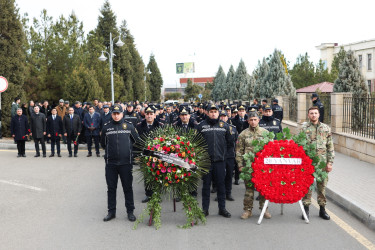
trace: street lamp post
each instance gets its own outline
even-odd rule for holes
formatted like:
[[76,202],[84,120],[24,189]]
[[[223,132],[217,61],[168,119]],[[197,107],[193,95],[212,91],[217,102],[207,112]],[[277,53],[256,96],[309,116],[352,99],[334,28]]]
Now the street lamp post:
[[145,67],[145,75],[144,79],[145,85],[144,89],[145,103],[146,101],[146,95],[147,81],[147,74],[151,74],[151,70],[150,72],[149,68],[147,72]]
[[116,46],[121,47],[124,45],[124,42],[122,42],[120,36],[116,37],[113,39],[112,40],[112,35],[110,32],[110,53],[109,53],[106,51],[102,51],[101,57],[97,58],[101,61],[106,61],[107,57],[103,54],[106,53],[109,57],[109,63],[111,75],[111,86],[112,100],[112,104],[114,104],[114,88],[113,69],[113,58],[115,55],[113,52],[113,46],[114,40],[118,38],[118,43],[117,41]]

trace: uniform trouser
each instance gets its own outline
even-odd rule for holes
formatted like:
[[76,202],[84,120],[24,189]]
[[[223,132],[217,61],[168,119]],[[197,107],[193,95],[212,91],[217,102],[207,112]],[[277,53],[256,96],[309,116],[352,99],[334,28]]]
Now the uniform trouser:
[[[71,144],[73,140],[73,143],[76,139],[76,136],[73,134],[70,135],[66,137],[67,141],[67,146],[69,154],[71,155],[72,153]],[[78,152],[78,141],[76,141],[76,143],[74,145],[74,154],[75,156]]]
[[[255,189],[254,186],[250,187],[248,187],[248,185],[249,181],[245,181],[245,189],[246,187],[245,194],[243,203],[244,205],[244,210],[247,211],[245,210],[251,211],[253,207],[254,197],[254,193]],[[259,208],[262,209],[264,205],[265,201],[265,200],[264,196],[260,195],[259,204]]]
[[210,197],[210,188],[212,179],[215,178],[216,182],[217,190],[218,205],[219,209],[225,209],[225,167],[226,163],[225,161],[221,161],[219,162],[212,162],[211,165],[209,173],[204,176],[203,177],[202,199],[202,204],[203,210],[207,210],[209,209]]
[[51,154],[54,154],[55,152],[55,146],[56,144],[57,154],[60,154],[60,137],[58,136],[59,137],[50,138],[51,140]]
[[[317,198],[319,206],[325,206],[326,204],[326,195],[325,188],[327,184],[328,180],[328,175],[327,178],[322,182],[317,182]],[[312,194],[312,190],[309,190],[309,191],[302,200],[304,206],[309,206],[311,203]]]
[[43,155],[47,154],[46,153],[46,148],[45,144],[44,137],[40,138],[34,138],[34,140],[36,152],[37,155],[40,155],[39,143],[39,141],[42,146]]
[[17,142],[18,155],[24,155],[25,153],[25,140],[19,140],[15,141]]
[[88,153],[91,154],[92,152],[91,153],[92,143],[92,138],[94,138],[94,139],[96,154],[97,154],[101,153],[99,151],[99,136],[88,135],[90,136],[86,136],[87,142]]
[[105,171],[106,180],[107,186],[108,210],[109,213],[116,213],[116,193],[117,189],[118,177],[119,175],[123,189],[125,197],[125,206],[128,213],[132,213],[135,208],[134,206],[134,202],[132,184],[133,179],[132,172],[132,164],[120,165],[115,165],[108,163],[110,164],[106,164]]
[[231,195],[232,187],[232,183],[233,171],[235,163],[235,158],[227,158],[226,161],[226,169],[225,182],[226,196]]
[[150,189],[146,188],[146,183],[144,180],[145,191],[145,195],[149,197],[151,197],[153,193],[152,189]]
[[237,162],[238,161],[235,161],[234,170],[235,174],[234,175],[234,179],[238,181],[239,179],[240,172],[239,169]]

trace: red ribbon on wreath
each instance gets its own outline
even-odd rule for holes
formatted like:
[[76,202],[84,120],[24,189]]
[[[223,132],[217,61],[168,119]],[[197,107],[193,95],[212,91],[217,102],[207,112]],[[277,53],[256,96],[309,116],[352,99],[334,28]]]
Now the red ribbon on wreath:
[[[252,164],[253,171],[252,176],[252,181],[256,190],[260,192],[265,198],[265,199],[275,203],[295,203],[302,199],[308,192],[310,187],[313,183],[314,179],[313,174],[315,170],[311,159],[306,154],[302,146],[298,146],[293,140],[282,140],[278,141],[272,141],[265,145],[263,149],[256,154],[254,162]],[[301,159],[301,164],[296,165],[276,164],[264,164],[264,158],[297,158]]]

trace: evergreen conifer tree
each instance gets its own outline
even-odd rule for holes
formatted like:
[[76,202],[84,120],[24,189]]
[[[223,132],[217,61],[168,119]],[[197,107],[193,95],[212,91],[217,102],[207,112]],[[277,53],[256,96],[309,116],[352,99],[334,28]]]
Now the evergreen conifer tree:
[[268,74],[269,70],[269,66],[265,58],[263,58],[262,63],[263,64],[259,64],[259,68],[257,74],[257,78],[255,83],[254,96],[256,98],[263,98],[267,96],[267,93],[272,91],[271,87],[267,88],[268,87],[265,81],[265,79]]
[[242,92],[246,90],[247,78],[247,72],[246,67],[242,59],[241,60],[234,75],[233,84],[233,95],[231,96],[232,100],[242,99],[244,93]]
[[19,10],[16,8],[14,0],[0,0],[0,74],[8,80],[8,89],[1,94],[2,100],[1,104],[2,116],[2,126],[1,131],[3,136],[10,136],[10,131],[9,129],[11,117],[11,106],[15,97],[20,97],[22,102],[26,102],[23,89],[25,73],[25,60],[26,56],[25,47],[26,43],[25,39],[25,35],[19,14]]
[[222,99],[232,99],[233,89],[233,81],[235,73],[235,71],[233,65],[231,65],[227,74],[227,75],[224,87],[223,88],[223,94]]
[[159,102],[161,97],[161,89],[163,85],[163,80],[155,58],[154,54],[152,54],[151,53],[149,62],[147,66],[146,70],[151,72],[149,76],[147,81],[149,88],[151,96],[151,101],[154,101]]
[[315,72],[315,68],[313,63],[309,61],[309,56],[306,52],[305,55],[299,55],[294,65],[292,70],[290,72],[292,82],[293,81],[294,85],[296,88],[300,88],[311,85],[317,83],[315,80],[314,76]]
[[284,85],[286,85],[287,79],[286,72],[285,74],[285,69],[280,59],[281,52],[275,49],[269,62],[269,71],[265,78],[266,88],[265,94],[264,98],[272,98],[277,95],[284,95]]
[[214,86],[211,94],[214,101],[219,101],[224,99],[223,90],[224,86],[225,88],[226,77],[225,73],[221,65],[220,65],[213,82]]

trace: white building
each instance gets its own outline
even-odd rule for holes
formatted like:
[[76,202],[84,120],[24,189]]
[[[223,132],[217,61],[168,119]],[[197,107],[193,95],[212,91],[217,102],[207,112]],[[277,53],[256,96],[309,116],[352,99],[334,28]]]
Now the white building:
[[338,45],[338,43],[323,43],[315,48],[320,49],[321,55],[321,59],[328,69],[331,70],[331,65],[335,54],[339,52],[341,45],[347,51],[352,50],[357,58],[361,71],[368,85],[371,92],[375,91],[374,81],[375,83],[375,71],[374,62],[373,58],[375,54],[375,39],[367,40],[348,44]]

